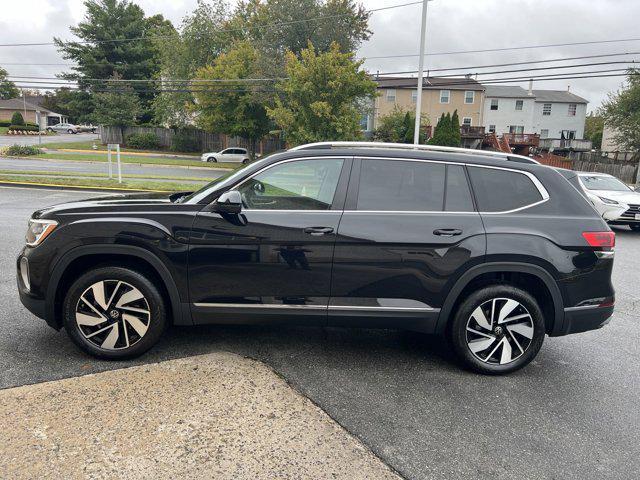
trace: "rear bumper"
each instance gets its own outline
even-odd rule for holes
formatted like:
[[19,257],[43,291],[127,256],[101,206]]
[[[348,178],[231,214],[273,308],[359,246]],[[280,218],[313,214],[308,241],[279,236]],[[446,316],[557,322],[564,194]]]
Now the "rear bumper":
[[566,308],[564,312],[565,314],[564,322],[562,331],[552,334],[552,336],[559,336],[588,331],[598,329],[608,324],[614,311],[614,306],[608,306],[602,307],[596,306],[590,306],[586,307],[578,307]]

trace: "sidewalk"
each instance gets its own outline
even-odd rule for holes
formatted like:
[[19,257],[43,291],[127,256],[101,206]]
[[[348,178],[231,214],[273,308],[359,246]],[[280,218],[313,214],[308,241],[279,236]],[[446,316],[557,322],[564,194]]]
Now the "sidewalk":
[[228,352],[204,355],[15,388],[0,391],[0,478],[94,478],[163,479],[186,478],[244,479],[400,479],[382,461],[308,399],[299,394],[264,364]]

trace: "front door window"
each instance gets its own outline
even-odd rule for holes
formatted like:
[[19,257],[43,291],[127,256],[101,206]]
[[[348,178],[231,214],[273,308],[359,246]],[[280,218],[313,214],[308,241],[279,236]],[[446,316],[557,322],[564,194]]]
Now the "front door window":
[[302,160],[278,164],[256,175],[238,187],[241,194],[246,208],[251,209],[280,210],[330,210],[337,187],[344,160],[328,158],[322,159]]

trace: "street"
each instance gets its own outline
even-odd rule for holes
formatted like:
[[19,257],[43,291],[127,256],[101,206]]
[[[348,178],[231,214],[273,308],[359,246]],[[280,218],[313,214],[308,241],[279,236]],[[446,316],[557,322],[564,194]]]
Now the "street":
[[[24,242],[24,231],[31,212],[47,205],[89,197],[91,193],[0,187],[1,228],[0,235],[0,304],[3,308],[0,329],[0,389],[214,352],[230,352],[265,362],[402,476],[411,479],[449,478],[606,479],[635,478],[640,467],[640,416],[638,408],[640,389],[638,309],[640,305],[640,233],[618,228],[614,280],[616,291],[616,312],[610,324],[601,330],[559,338],[547,338],[535,362],[517,373],[503,377],[483,377],[460,369],[440,340],[411,332],[281,327],[222,327],[172,328],[151,352],[132,362],[104,362],[85,355],[74,346],[63,331],[58,333],[30,314],[19,302],[15,280],[15,259]],[[103,165],[84,164],[79,168],[103,169]],[[188,175],[213,173],[190,170]]]
[[[42,136],[42,144],[53,142],[58,143],[72,143],[77,142],[97,140],[100,138],[99,135],[90,133],[79,133],[77,134],[60,134],[53,136]],[[14,135],[0,135],[0,147],[8,146],[16,144],[21,145],[39,145],[40,141],[38,136]]]

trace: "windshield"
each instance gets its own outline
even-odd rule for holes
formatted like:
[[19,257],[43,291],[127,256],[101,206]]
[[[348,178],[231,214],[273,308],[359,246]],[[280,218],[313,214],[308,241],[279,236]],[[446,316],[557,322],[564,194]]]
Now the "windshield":
[[592,175],[581,175],[580,178],[585,187],[589,190],[602,190],[626,192],[630,191],[631,189],[618,179],[611,177]]
[[236,170],[233,170],[215,179],[198,190],[190,194],[182,199],[181,202],[198,203],[211,194],[234,183],[243,176],[248,168],[252,169],[256,166],[263,164],[271,155],[267,155],[259,160],[251,163]]

